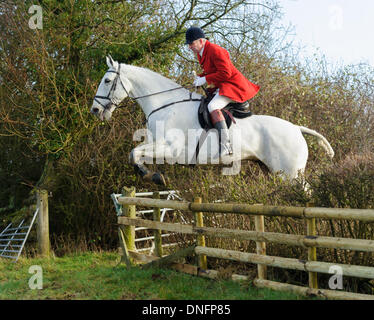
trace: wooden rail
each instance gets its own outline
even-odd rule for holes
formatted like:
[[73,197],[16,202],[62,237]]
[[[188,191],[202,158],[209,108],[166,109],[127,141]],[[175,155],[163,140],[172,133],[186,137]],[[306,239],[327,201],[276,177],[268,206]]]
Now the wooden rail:
[[191,225],[172,223],[159,222],[121,216],[117,218],[120,225],[125,225],[138,226],[167,231],[188,234],[211,236],[223,238],[228,238],[240,240],[249,240],[265,242],[275,242],[281,244],[291,245],[308,248],[313,247],[342,249],[347,250],[359,251],[374,252],[374,241],[370,240],[326,237],[312,237],[301,235],[291,235],[279,233],[238,230],[220,228],[220,229],[209,227],[199,227]]
[[147,198],[119,197],[118,202],[123,205],[137,205],[161,208],[167,207],[177,210],[197,212],[226,213],[270,216],[278,216],[300,218],[314,218],[340,220],[355,220],[367,222],[374,222],[374,209],[358,209],[340,208],[296,207],[274,206],[253,205],[245,204],[215,203],[202,203],[186,202],[170,200],[149,199]]
[[[176,210],[195,212],[195,225],[169,223],[147,220],[126,216],[118,216],[118,224],[130,227],[144,227],[152,229],[195,235],[197,240],[197,245],[194,249],[194,253],[199,257],[199,268],[196,274],[205,276],[214,277],[216,271],[208,270],[203,258],[210,257],[220,258],[243,262],[258,264],[258,278],[254,283],[260,287],[267,287],[279,290],[289,290],[309,295],[314,295],[319,292],[321,297],[341,299],[374,299],[374,295],[364,295],[339,291],[334,294],[334,290],[318,290],[317,273],[323,273],[330,274],[331,267],[340,267],[344,276],[374,279],[374,267],[332,263],[317,261],[316,248],[330,248],[370,252],[374,252],[374,241],[370,240],[326,237],[316,236],[315,219],[356,220],[368,222],[374,222],[374,210],[320,208],[308,207],[294,207],[217,203],[202,203],[198,198],[193,202],[175,201],[123,196],[118,198],[118,202],[125,207],[134,205],[156,208],[170,208]],[[221,228],[204,227],[202,212],[208,213],[229,213],[251,215],[256,217],[256,231],[237,230]],[[263,222],[263,216],[278,216],[298,218],[306,220],[308,228],[307,235],[293,235],[270,232],[265,232]],[[309,273],[309,288],[287,285],[266,280],[266,266],[305,271]],[[256,253],[251,253],[205,247],[205,241],[201,241],[206,236],[244,240],[251,240],[256,241]],[[308,261],[295,259],[271,256],[266,255],[266,242],[271,242],[302,247],[308,249]],[[180,267],[174,267],[192,271],[190,267]],[[247,278],[244,276],[236,276],[237,279]],[[137,254],[131,253],[132,257]]]

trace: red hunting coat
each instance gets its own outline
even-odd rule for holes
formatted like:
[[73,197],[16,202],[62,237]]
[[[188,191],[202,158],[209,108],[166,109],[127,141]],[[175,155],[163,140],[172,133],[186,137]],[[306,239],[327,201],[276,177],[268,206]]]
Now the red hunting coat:
[[232,63],[228,52],[223,48],[206,40],[202,57],[197,53],[198,60],[204,71],[200,76],[205,76],[208,85],[212,84],[214,87],[219,88],[219,94],[227,97],[237,102],[244,102],[250,99],[256,95],[260,88],[260,87],[252,83],[243,76],[235,67]]

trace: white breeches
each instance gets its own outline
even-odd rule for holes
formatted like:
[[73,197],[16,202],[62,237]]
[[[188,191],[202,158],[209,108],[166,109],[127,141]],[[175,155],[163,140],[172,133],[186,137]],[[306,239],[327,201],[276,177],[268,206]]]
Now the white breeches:
[[219,89],[218,89],[215,95],[208,105],[208,109],[210,113],[215,110],[224,108],[226,106],[230,103],[235,101],[225,96],[219,95]]

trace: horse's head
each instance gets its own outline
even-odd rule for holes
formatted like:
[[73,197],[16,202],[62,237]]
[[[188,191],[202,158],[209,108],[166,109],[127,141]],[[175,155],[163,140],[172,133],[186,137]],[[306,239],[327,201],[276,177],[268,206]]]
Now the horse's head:
[[109,68],[108,70],[102,79],[99,86],[91,108],[91,113],[98,117],[101,120],[109,120],[111,117],[113,112],[119,105],[129,94],[131,90],[131,84],[128,79],[124,78],[121,74],[121,66],[118,62],[113,60],[111,56],[107,56],[106,61]]

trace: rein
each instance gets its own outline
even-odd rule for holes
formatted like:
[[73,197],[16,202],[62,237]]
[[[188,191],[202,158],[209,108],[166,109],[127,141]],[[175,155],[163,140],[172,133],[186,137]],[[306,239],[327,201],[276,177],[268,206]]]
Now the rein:
[[150,94],[144,95],[145,96],[134,97],[130,97],[131,99],[135,100],[148,97],[172,91],[182,89],[186,89],[188,90],[194,88],[193,86],[187,87],[182,86],[178,87],[162,91]]
[[[201,101],[201,99],[192,98],[192,92],[190,92],[190,98],[170,103],[160,107],[152,111],[148,116],[146,120],[146,124],[147,123],[151,115],[156,112],[173,105],[180,103],[192,101]],[[183,88],[182,86],[181,88]]]
[[[151,112],[146,119],[145,123],[147,123],[151,115],[158,111],[176,104],[185,102],[194,101],[201,101],[201,99],[192,98],[192,92],[190,92],[190,96],[189,99],[186,99],[170,103],[162,106],[152,111]],[[186,89],[188,90],[194,88],[194,86],[187,87],[181,86],[179,87],[170,89],[154,93],[138,97],[133,97],[133,98],[128,95],[131,99],[135,100],[143,98],[160,94],[176,90],[182,89]]]

